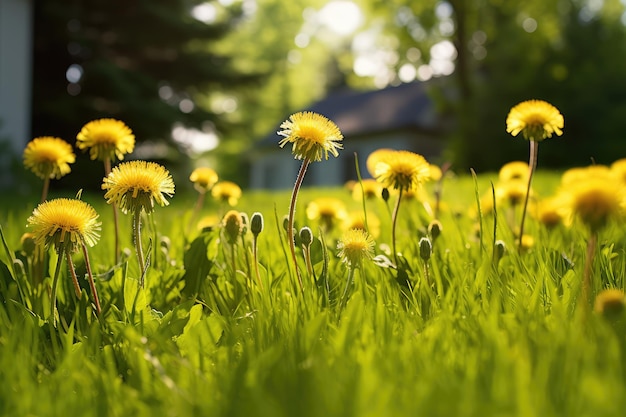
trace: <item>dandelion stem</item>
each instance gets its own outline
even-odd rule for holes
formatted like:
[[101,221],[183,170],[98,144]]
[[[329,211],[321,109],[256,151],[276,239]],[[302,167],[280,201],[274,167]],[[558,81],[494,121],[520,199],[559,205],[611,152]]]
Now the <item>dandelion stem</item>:
[[354,152],[355,164],[356,172],[358,181],[361,191],[361,196],[364,216],[364,220],[365,230],[369,233],[368,221],[367,214],[366,205],[365,201],[366,201],[364,188],[362,178],[360,172],[358,157],[356,152]]
[[593,261],[596,249],[597,243],[597,231],[592,231],[587,244],[586,255],[583,279],[582,288],[582,295],[581,302],[582,306],[585,311],[589,309],[591,297],[592,287],[591,278]]
[[392,247],[394,258],[395,264],[398,265],[398,261],[396,247],[396,227],[399,210],[401,200],[403,192],[403,188],[400,188],[398,198],[395,205],[392,215]]
[[43,188],[40,202],[42,203],[46,201],[49,189],[50,181],[50,177],[48,174],[44,180]]
[[313,276],[313,269],[311,259],[310,246],[303,246],[303,253],[308,274],[312,276]]
[[236,278],[236,249],[235,251],[236,244],[234,241],[231,245],[231,254],[232,264],[233,278],[233,282],[235,282]]
[[81,295],[81,291],[76,274],[75,268],[71,257],[70,251],[66,251],[65,254],[66,254],[66,258],[69,268],[73,283],[75,291],[75,295],[79,300]]
[[301,291],[304,291],[304,287],[298,266],[295,250],[295,243],[293,229],[294,231],[294,219],[297,196],[302,184],[306,171],[310,162],[309,158],[305,158],[302,163],[292,193],[289,211],[287,231],[290,250],[291,251],[292,259]]
[[524,226],[528,203],[530,194],[532,178],[537,164],[538,142],[531,140],[530,141],[529,172],[528,176],[528,180],[525,198],[523,207],[519,233],[518,244],[518,251],[522,251],[522,242],[524,231]]
[[92,272],[92,270],[89,259],[87,247],[83,241],[82,244],[82,249],[86,267],[88,279],[94,302],[96,309],[97,314],[100,315],[101,311],[101,307]]
[[263,289],[263,285],[260,276],[258,261],[258,247],[257,236],[254,236],[252,245],[255,273],[258,284],[261,289]]
[[342,296],[341,296],[339,309],[338,316],[340,316],[343,309],[344,308],[347,301],[347,296],[349,287],[353,279],[354,275],[354,270],[357,269],[351,266],[348,269],[348,275]]
[[435,200],[434,219],[438,219],[440,213],[441,203],[443,188],[444,180],[447,172],[451,164],[447,162],[441,166],[442,176],[438,179],[435,185],[434,192]]
[[50,318],[54,327],[56,327],[56,302],[58,282],[59,281],[61,265],[63,260],[63,254],[65,251],[65,245],[61,245],[57,251],[57,261],[54,274],[51,292],[50,299]]
[[[119,264],[121,251],[120,249],[119,234],[119,222],[117,206],[114,201],[111,204],[113,210],[114,232],[115,230],[114,243],[115,256],[114,254],[115,265]],[[111,171],[111,160],[108,158],[104,158],[105,177],[109,175]]]
[[206,192],[200,192],[196,201],[189,223],[187,227],[187,231],[188,235],[192,230],[192,226],[197,219],[199,214],[201,211],[204,204],[204,203]]
[[145,264],[141,236],[141,210],[135,210],[133,214],[133,227],[135,246],[138,260],[140,281],[140,287],[144,287]]

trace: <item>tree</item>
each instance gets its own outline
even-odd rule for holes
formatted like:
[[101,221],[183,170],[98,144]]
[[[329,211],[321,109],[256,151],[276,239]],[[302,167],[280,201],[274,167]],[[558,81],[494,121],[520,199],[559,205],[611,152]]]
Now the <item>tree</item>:
[[97,118],[110,117],[122,120],[130,126],[139,141],[169,141],[174,123],[181,123],[188,127],[226,129],[228,125],[206,106],[198,105],[215,91],[236,90],[259,79],[259,73],[253,70],[243,73],[232,66],[233,51],[218,54],[215,50],[216,43],[230,33],[241,19],[242,11],[238,3],[230,8],[211,1],[217,16],[207,24],[191,16],[193,8],[203,0],[107,0],[79,1],[50,0],[45,2],[35,2],[33,113],[33,135],[57,135],[71,142],[84,123]]

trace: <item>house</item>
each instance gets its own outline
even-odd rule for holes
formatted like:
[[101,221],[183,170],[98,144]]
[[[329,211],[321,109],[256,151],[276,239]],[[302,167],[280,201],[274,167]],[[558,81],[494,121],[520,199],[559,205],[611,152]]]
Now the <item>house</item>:
[[[323,115],[336,123],[344,136],[343,149],[337,158],[331,157],[326,161],[312,163],[309,167],[305,179],[304,185],[326,186],[336,186],[357,178],[354,153],[358,156],[360,172],[363,178],[370,177],[364,165],[368,155],[376,149],[383,148],[410,150],[421,154],[430,161],[439,156],[443,148],[443,118],[437,112],[433,100],[427,92],[434,85],[422,82],[413,82],[368,92],[348,91],[336,92],[306,109]],[[277,145],[281,137],[274,132],[258,143],[250,158],[251,173],[250,187],[257,189],[287,189],[293,186],[301,162],[294,159],[289,146],[282,149]]]
[[0,0],[0,7],[0,174],[0,188],[7,186],[11,183],[10,172],[6,172],[11,165],[11,158],[16,155],[20,155],[30,138],[30,112],[31,90],[32,19],[33,0]]

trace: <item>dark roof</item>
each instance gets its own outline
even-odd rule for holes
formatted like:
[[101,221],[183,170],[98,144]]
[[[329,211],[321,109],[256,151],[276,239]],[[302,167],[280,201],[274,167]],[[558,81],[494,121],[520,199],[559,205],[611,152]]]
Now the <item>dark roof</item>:
[[345,136],[359,135],[365,133],[369,134],[378,132],[410,127],[421,128],[427,130],[435,128],[435,119],[433,115],[433,104],[426,92],[426,87],[424,83],[408,83],[367,92],[345,91],[332,94],[306,109],[323,115],[335,122]]
[[[427,83],[413,82],[366,92],[350,90],[344,90],[331,93],[325,98],[313,104],[303,111],[312,111],[323,115],[335,122],[345,137],[366,135],[401,129],[412,128],[427,131],[432,131],[437,129],[439,121],[435,114],[435,107],[432,99],[427,95]],[[277,137],[276,132],[272,132],[258,144],[263,145],[269,143],[275,144]]]

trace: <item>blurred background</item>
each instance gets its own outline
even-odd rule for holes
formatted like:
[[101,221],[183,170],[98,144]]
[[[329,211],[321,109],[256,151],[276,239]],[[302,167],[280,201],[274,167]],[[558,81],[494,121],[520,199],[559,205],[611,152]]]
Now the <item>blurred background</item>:
[[[522,2],[501,0],[99,0],[0,0],[0,186],[7,188],[29,175],[21,166],[21,154],[27,142],[38,135],[58,136],[72,143],[81,127],[90,120],[109,116],[124,121],[134,132],[139,143],[132,157],[163,162],[179,182],[186,179],[194,166],[212,165],[222,177],[252,188],[290,188],[298,166],[288,150],[278,148],[277,128],[292,113],[310,108],[336,121],[347,139],[341,162],[312,168],[309,184],[334,185],[354,177],[354,151],[363,162],[368,152],[379,147],[400,147],[421,152],[433,163],[451,162],[456,172],[495,170],[510,160],[528,160],[528,143],[505,133],[505,119],[512,105],[531,98],[543,99],[558,107],[565,117],[564,136],[542,142],[539,154],[540,168],[561,168],[592,163],[609,163],[626,155],[626,0],[527,0]],[[79,152],[72,173],[56,183],[73,188],[99,187],[101,166]]]

